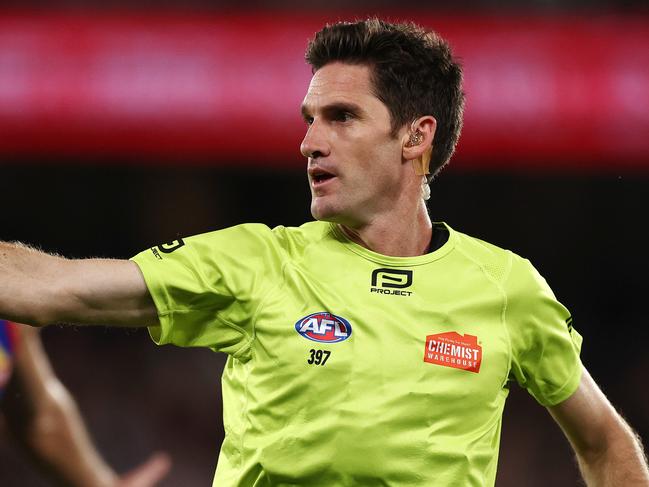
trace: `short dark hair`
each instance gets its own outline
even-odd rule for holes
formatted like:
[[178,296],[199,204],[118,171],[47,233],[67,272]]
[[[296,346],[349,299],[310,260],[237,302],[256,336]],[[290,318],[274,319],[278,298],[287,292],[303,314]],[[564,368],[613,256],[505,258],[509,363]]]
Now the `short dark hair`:
[[448,162],[454,151],[461,131],[463,120],[464,96],[462,89],[462,68],[453,58],[449,45],[434,32],[411,23],[391,23],[375,18],[361,21],[328,24],[309,42],[305,57],[314,72],[333,61],[369,66],[372,70],[372,81],[376,96],[386,105],[390,113],[392,130],[395,136],[401,127],[425,115],[433,115],[437,121],[431,161],[431,174],[435,174]]

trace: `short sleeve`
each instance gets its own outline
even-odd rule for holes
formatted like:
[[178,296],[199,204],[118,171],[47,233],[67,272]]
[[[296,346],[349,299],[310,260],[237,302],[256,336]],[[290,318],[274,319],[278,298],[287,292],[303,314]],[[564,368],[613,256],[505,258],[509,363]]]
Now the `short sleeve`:
[[510,378],[515,380],[524,388],[543,406],[553,406],[563,401],[572,395],[578,387],[581,378],[582,366],[579,356],[583,337],[572,327],[572,319],[569,312],[556,298],[545,280],[527,260],[514,256],[511,269],[505,284],[507,299],[505,318],[511,340],[512,352]]
[[245,360],[254,338],[254,315],[263,297],[276,283],[281,267],[281,259],[270,228],[259,224],[247,224],[163,244],[144,251],[131,259],[139,266],[156,307],[161,327],[148,327],[152,338],[158,344],[174,344],[180,346],[201,346],[224,352]]

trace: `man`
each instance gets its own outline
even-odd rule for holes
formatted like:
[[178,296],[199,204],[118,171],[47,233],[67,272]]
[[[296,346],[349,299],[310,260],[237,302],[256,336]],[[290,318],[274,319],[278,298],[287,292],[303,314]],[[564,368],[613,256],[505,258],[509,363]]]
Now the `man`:
[[25,447],[49,478],[65,485],[84,487],[149,487],[157,484],[168,472],[170,464],[166,455],[158,454],[129,473],[119,476],[107,465],[96,450],[84,426],[83,421],[72,398],[54,374],[41,344],[38,330],[0,320],[0,408],[6,420],[4,424]]
[[572,328],[569,314],[527,260],[429,220],[426,204],[429,173],[435,174],[451,157],[462,125],[461,71],[444,40],[417,27],[372,20],[324,27],[309,45],[306,55],[314,73],[301,109],[308,128],[300,150],[307,157],[314,221],[297,228],[243,225],[154,247],[127,261],[61,259],[18,245],[0,245],[0,270],[10,281],[0,292],[0,314],[40,325],[54,321],[147,326],[156,342],[208,347],[229,354],[223,378],[225,436],[214,481],[214,486],[485,486],[494,484],[502,412],[511,381],[517,381],[551,412],[574,447],[588,485],[649,485],[649,476],[640,443],[594,383],[579,361],[580,335]]

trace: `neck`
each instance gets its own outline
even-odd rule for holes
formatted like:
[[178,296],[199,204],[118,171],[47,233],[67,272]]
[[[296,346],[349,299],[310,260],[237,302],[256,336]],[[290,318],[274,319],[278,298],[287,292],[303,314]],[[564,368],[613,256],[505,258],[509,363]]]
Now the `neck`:
[[397,211],[388,215],[384,215],[366,224],[356,227],[352,227],[340,224],[339,226],[348,238],[354,242],[370,250],[386,256],[405,257],[419,256],[427,253],[432,235],[432,225],[424,201],[420,199],[415,211],[401,212]]

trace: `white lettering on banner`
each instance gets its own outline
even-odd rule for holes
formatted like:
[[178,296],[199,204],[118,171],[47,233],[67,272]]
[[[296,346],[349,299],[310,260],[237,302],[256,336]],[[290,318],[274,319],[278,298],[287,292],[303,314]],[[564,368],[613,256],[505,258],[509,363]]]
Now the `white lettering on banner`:
[[316,319],[314,318],[310,318],[302,324],[300,328],[300,332],[304,333],[310,331],[314,333],[320,333],[318,323]]
[[328,330],[332,329],[332,325],[336,324],[336,322],[332,320],[324,318],[325,319],[322,319],[320,323],[319,331],[318,333],[323,335],[327,333]]
[[338,322],[334,322],[334,335],[337,337],[346,337],[347,335],[347,331],[342,329],[340,323]]
[[424,358],[424,361],[427,362],[450,367],[463,369],[475,373],[479,372],[482,360],[482,346],[478,344],[477,337],[472,335],[462,335],[456,332],[446,332],[427,336]]

